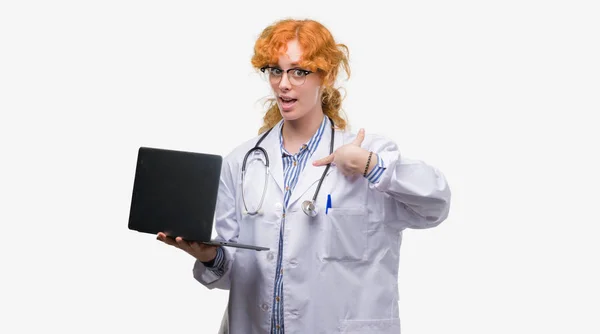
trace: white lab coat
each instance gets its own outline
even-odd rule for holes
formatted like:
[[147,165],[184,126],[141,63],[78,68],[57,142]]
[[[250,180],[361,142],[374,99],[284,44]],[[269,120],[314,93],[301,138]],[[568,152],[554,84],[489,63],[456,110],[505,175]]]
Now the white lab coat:
[[[316,151],[306,165],[291,196],[287,210],[283,241],[283,261],[284,321],[286,333],[400,333],[398,278],[399,255],[403,228],[423,229],[437,226],[448,217],[451,195],[445,177],[436,169],[420,161],[409,160],[401,155],[395,143],[380,136],[367,134],[362,144],[363,148],[374,151],[384,161],[386,169],[378,184],[371,184],[361,175],[351,178],[343,176],[336,168],[332,167],[323,182],[317,199],[318,215],[314,219],[306,216],[299,206],[304,200],[312,198],[325,166],[316,167],[310,162],[329,155],[331,131],[326,129]],[[259,137],[242,144],[224,159],[217,206],[215,227],[219,239],[268,247],[271,251],[257,251],[226,247],[226,274],[219,278],[199,261],[195,262],[193,272],[195,278],[210,289],[217,288],[230,290],[228,309],[223,325],[233,334],[268,333],[270,329],[279,236],[282,217],[284,183],[279,138],[281,121],[260,145],[269,153],[271,173],[261,215],[256,216],[244,215],[241,194],[241,166],[245,153],[255,145]],[[263,178],[249,170],[246,180],[246,201],[257,204],[263,188]],[[335,149],[354,140],[357,135],[346,131],[335,131]],[[326,197],[331,194],[332,208],[325,214]]]

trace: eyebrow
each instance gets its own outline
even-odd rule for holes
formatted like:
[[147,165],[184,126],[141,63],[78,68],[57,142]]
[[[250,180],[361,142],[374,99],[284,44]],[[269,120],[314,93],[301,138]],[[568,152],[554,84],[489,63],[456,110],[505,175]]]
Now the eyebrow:
[[[300,68],[302,67],[301,64],[297,63],[290,63],[291,67],[289,68]],[[272,64],[274,65],[269,64],[268,66],[280,68],[282,67],[278,64]]]

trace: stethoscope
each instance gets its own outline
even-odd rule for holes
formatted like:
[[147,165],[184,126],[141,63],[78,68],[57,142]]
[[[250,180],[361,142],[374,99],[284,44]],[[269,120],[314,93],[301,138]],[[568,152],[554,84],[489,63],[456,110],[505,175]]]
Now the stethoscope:
[[[268,185],[269,167],[269,158],[266,150],[259,146],[261,143],[271,131],[274,127],[266,132],[258,141],[255,146],[248,151],[245,156],[242,165],[242,198],[245,210],[244,213],[250,215],[254,215],[262,213],[261,208],[263,204]],[[262,195],[258,207],[255,211],[249,211],[246,204],[244,193],[244,185],[247,160],[251,153],[257,151],[262,152],[265,158],[265,180]],[[321,177],[313,197],[311,200],[305,200],[301,205],[302,210],[307,216],[314,217],[318,214],[315,202],[317,197],[322,183],[332,163],[326,165],[326,167]],[[331,155],[333,153],[334,143],[334,137],[335,133],[333,121],[328,117],[331,123],[331,130],[330,153]]]

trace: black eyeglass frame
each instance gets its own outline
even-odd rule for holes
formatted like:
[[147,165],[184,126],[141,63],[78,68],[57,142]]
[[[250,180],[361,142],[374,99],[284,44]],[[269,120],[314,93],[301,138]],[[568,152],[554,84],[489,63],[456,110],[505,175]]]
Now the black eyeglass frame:
[[289,69],[284,71],[284,70],[278,67],[268,66],[264,66],[260,68],[260,70],[263,74],[268,69],[278,70],[282,71],[282,73],[280,77],[279,76],[280,81],[283,76],[283,72],[287,72],[288,77],[290,77],[290,71],[300,71],[304,73],[304,80],[301,85],[305,83],[306,79],[306,77],[310,74],[315,73],[315,72],[296,67],[292,68]]

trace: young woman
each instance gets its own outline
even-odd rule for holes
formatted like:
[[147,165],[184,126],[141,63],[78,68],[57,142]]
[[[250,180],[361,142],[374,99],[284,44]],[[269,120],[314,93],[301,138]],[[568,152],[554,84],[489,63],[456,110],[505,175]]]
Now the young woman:
[[[265,75],[274,95],[258,136],[240,145],[224,159],[217,206],[215,228],[220,240],[270,247],[270,251],[258,251],[227,247],[216,247],[169,238],[159,232],[158,239],[183,250],[196,258],[192,275],[209,289],[218,288],[231,290],[225,329],[232,333],[400,333],[398,302],[398,268],[402,231],[407,228],[423,229],[437,226],[449,216],[450,190],[442,173],[421,161],[411,160],[401,155],[398,146],[391,140],[364,132],[350,133],[346,128],[346,121],[340,116],[341,95],[334,86],[340,69],[350,75],[346,46],[337,43],[325,26],[311,20],[282,20],[266,28],[256,42],[252,64]],[[266,162],[268,156],[270,170],[265,187],[264,171],[247,175],[251,159]]]

